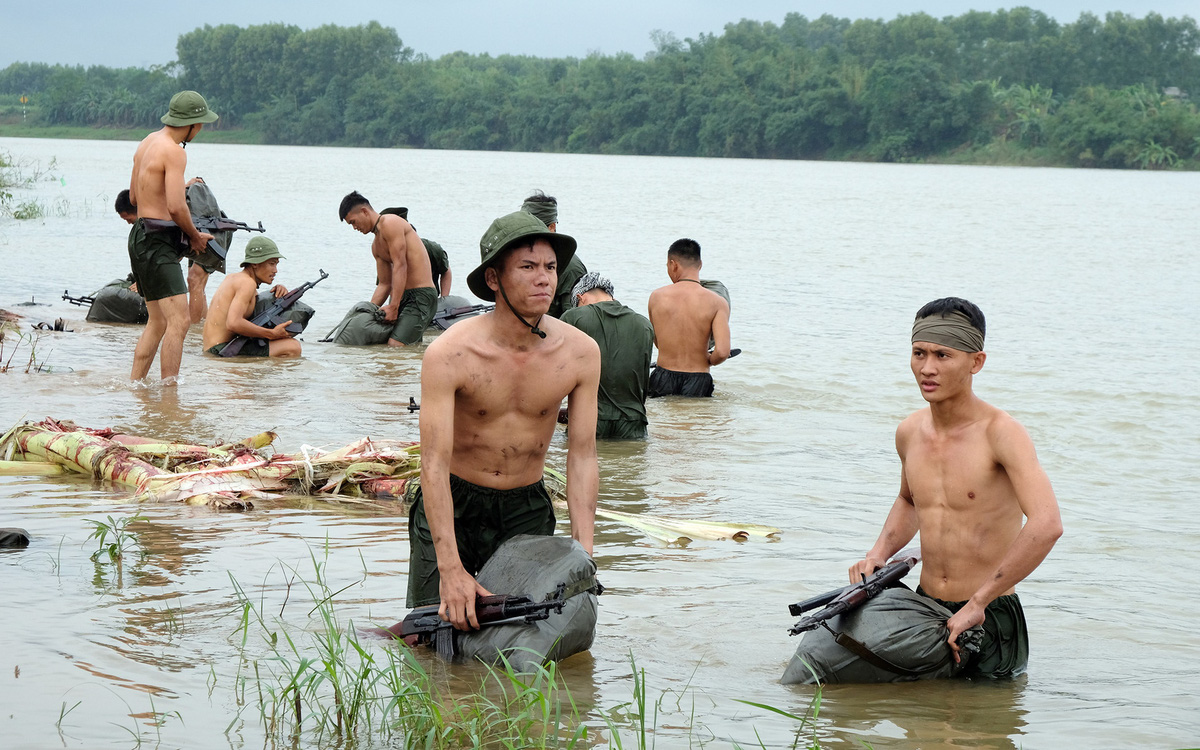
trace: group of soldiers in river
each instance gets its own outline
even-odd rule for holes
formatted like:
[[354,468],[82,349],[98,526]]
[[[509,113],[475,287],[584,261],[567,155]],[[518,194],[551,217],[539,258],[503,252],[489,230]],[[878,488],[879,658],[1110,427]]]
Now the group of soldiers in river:
[[[451,326],[428,345],[422,360],[420,414],[421,476],[410,514],[409,607],[437,604],[440,616],[461,631],[477,630],[476,597],[490,594],[475,576],[505,542],[519,535],[552,535],[556,518],[543,481],[546,455],[563,400],[567,400],[566,500],[572,538],[590,559],[599,479],[596,439],[646,436],[646,395],[711,396],[710,368],[730,357],[729,301],[700,280],[700,246],[687,238],[672,244],[666,257],[670,283],[649,297],[649,320],[614,300],[612,282],[587,270],[576,256],[576,239],[557,231],[557,202],[538,192],[517,211],[494,220],[480,240],[480,262],[466,278],[470,291],[495,309]],[[975,304],[949,296],[921,307],[912,326],[910,365],[927,406],[902,421],[895,434],[901,467],[900,490],[874,546],[847,571],[852,584],[872,575],[920,532],[921,574],[918,589],[890,588],[827,627],[807,634],[783,678],[786,682],[962,676],[1007,677],[1024,672],[1028,654],[1026,623],[1014,588],[1040,564],[1063,532],[1057,501],[1027,433],[1014,418],[976,397],[972,379],[984,366],[984,316]],[[184,336],[192,321],[176,236],[146,230],[146,221],[171,220],[195,252],[213,238],[193,226],[185,196],[185,144],[217,117],[197,92],[181,92],[172,99],[162,129],[145,137],[136,152],[128,197],[134,211],[128,245],[134,278],[150,316],[135,351],[132,379],[144,378],[158,349],[164,382],[178,373]],[[447,269],[436,279],[428,250],[401,210],[377,211],[359,192],[342,199],[338,218],[372,239],[377,282],[366,311],[388,331],[387,344],[401,346],[419,342],[451,280]],[[301,347],[281,325],[269,329],[249,323],[259,284],[272,284],[282,255],[273,241],[259,235],[248,242],[241,271],[227,276],[214,295],[204,327],[204,349],[214,353],[238,334],[260,341],[244,355],[297,356]],[[652,345],[658,346],[657,366],[650,375]]]

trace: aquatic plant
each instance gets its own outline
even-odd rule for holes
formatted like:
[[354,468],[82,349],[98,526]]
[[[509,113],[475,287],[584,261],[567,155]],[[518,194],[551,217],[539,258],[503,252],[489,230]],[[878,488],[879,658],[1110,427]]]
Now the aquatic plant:
[[118,519],[109,514],[106,521],[91,519],[85,519],[87,523],[92,524],[93,531],[86,541],[97,540],[99,548],[90,556],[93,561],[98,561],[103,557],[107,557],[109,562],[120,565],[126,551],[136,551],[140,558],[145,558],[146,553],[135,533],[128,528],[131,523],[146,520],[139,512],[130,516]]

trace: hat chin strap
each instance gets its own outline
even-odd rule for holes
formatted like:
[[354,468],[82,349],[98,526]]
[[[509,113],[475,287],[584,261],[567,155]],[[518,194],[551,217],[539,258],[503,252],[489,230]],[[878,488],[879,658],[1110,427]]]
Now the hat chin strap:
[[506,304],[521,323],[530,328],[532,333],[543,339],[546,339],[546,333],[536,326],[543,316],[539,316],[538,320],[533,325],[525,320],[514,308],[508,298],[497,276],[498,288]]

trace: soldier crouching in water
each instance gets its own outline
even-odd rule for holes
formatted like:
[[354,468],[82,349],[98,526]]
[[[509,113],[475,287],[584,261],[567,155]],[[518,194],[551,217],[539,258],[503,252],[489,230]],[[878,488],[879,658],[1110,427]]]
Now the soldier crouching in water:
[[[240,272],[228,275],[221,283],[211,302],[203,333],[203,348],[206,353],[220,355],[223,346],[239,335],[251,338],[235,356],[258,357],[296,357],[301,355],[301,345],[283,325],[267,328],[251,323],[257,300],[257,287],[261,284],[271,284],[276,275],[279,260],[284,258],[273,241],[263,236],[256,236],[248,241]],[[289,291],[280,284],[270,288],[276,298],[286,295]]]
[[571,427],[567,455],[567,500],[572,536],[592,555],[598,472],[595,436],[600,359],[598,346],[588,335],[548,315],[556,285],[556,268],[567,265],[576,243],[567,235],[550,232],[540,220],[521,211],[496,219],[480,241],[481,263],[468,277],[468,286],[477,297],[497,303],[494,311],[454,325],[428,346],[422,365],[420,427],[422,458],[420,490],[409,517],[410,559],[408,607],[424,606],[440,600],[440,615],[460,629],[476,628],[475,596],[489,594],[473,578],[503,542],[519,534],[552,535],[556,519],[543,482],[546,452],[555,429],[559,405],[567,396]]
[[[1039,566],[1062,534],[1060,512],[1051,484],[1040,464],[1029,435],[1014,418],[973,394],[973,378],[984,366],[985,317],[976,305],[952,296],[929,303],[918,312],[912,328],[910,365],[928,407],[909,415],[896,430],[896,447],[901,463],[901,488],[878,538],[866,557],[849,568],[849,579],[855,583],[876,570],[920,532],[922,563],[918,600],[928,602],[948,620],[933,621],[932,638],[945,637],[945,649],[953,659],[952,668],[939,676],[1003,678],[1022,674],[1028,661],[1028,631],[1015,586]],[[968,649],[958,637],[968,631],[978,634]]]
[[387,342],[389,346],[402,346],[420,343],[437,309],[437,292],[434,285],[428,252],[418,235],[407,220],[396,214],[379,214],[364,196],[355,191],[344,197],[339,208],[339,218],[363,234],[374,234],[371,250],[376,266],[376,287],[369,302],[381,308],[385,321],[394,325]]

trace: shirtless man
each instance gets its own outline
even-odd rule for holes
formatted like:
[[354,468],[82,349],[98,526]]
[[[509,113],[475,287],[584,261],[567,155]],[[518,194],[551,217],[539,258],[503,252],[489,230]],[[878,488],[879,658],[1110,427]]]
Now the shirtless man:
[[388,346],[400,346],[421,343],[425,328],[430,324],[437,307],[437,292],[434,286],[428,254],[420,238],[407,220],[396,214],[379,214],[364,196],[355,191],[344,197],[339,208],[339,218],[363,234],[374,233],[371,250],[376,263],[377,286],[369,302],[381,307],[386,322],[395,324],[388,340]]
[[[264,236],[256,236],[248,241],[240,272],[226,276],[213,297],[203,332],[203,348],[206,353],[220,355],[222,347],[239,334],[251,338],[235,356],[264,357],[295,357],[301,355],[301,345],[283,325],[267,328],[251,323],[257,300],[257,287],[261,284],[271,284],[276,275],[279,260],[284,258],[273,241]],[[280,284],[270,288],[276,298],[286,295],[289,291]]]
[[183,342],[190,324],[186,285],[179,264],[179,255],[170,232],[147,234],[142,219],[172,220],[187,237],[193,252],[200,252],[213,237],[194,228],[186,201],[184,177],[186,154],[181,146],[191,141],[204,125],[216,121],[219,115],[210,111],[203,97],[194,91],[183,91],[172,97],[168,113],[161,118],[164,127],[143,139],[135,153],[128,199],[137,209],[137,217],[129,233],[128,246],[131,266],[139,292],[146,300],[149,320],[135,348],[131,379],[137,382],[146,376],[161,342],[160,369],[164,385],[174,385],[181,361]]
[[1050,481],[1040,465],[1028,434],[1014,418],[978,398],[972,391],[972,378],[984,366],[984,316],[976,305],[953,296],[929,303],[918,312],[912,330],[911,368],[928,406],[904,419],[896,431],[896,445],[902,468],[900,490],[877,541],[864,558],[849,569],[852,583],[879,568],[919,532],[923,565],[918,593],[936,599],[954,613],[947,622],[948,642],[956,663],[961,663],[958,635],[981,623],[985,632],[982,649],[965,668],[964,676],[1007,677],[1023,672],[1028,656],[1027,626],[1014,588],[1041,563],[1062,533],[1060,513]]
[[497,303],[493,312],[457,323],[430,344],[422,366],[420,428],[422,450],[421,489],[410,512],[410,562],[408,607],[423,606],[440,600],[440,615],[460,629],[477,628],[474,596],[489,594],[473,578],[501,543],[518,534],[552,535],[555,527],[554,511],[542,482],[546,452],[554,432],[560,403],[567,396],[570,422],[567,461],[567,500],[572,536],[592,555],[598,470],[595,438],[600,357],[596,343],[586,334],[547,315],[556,285],[556,268],[567,263],[577,244],[570,236],[549,232],[543,222],[520,210],[495,220],[480,241],[481,263],[468,277],[468,286],[477,297]]
[[[648,299],[649,317],[655,333],[655,343],[659,350],[656,368],[651,372],[648,396],[681,395],[695,397],[710,397],[713,392],[713,381],[709,371],[730,357],[729,304],[718,294],[704,287],[698,278],[701,269],[700,246],[694,240],[683,238],[673,243],[668,250],[667,273],[673,284],[655,290]],[[713,351],[709,351],[710,337],[714,343]]]

